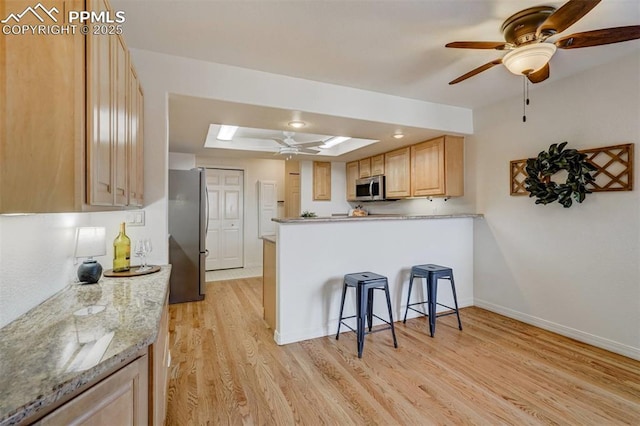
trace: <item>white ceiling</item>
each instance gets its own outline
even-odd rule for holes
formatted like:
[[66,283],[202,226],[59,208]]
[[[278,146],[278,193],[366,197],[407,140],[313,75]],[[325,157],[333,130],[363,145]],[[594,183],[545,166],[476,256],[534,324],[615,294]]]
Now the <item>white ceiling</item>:
[[[129,47],[181,56],[433,102],[470,108],[475,108],[520,94],[522,87],[521,79],[499,66],[451,87],[448,82],[478,66],[505,55],[493,50],[444,49],[446,42],[468,40],[503,41],[500,25],[510,15],[528,7],[544,5],[561,6],[564,1],[515,0],[424,0],[420,1],[388,0],[352,1],[345,0],[233,1],[173,0],[167,1],[112,0],[113,9],[125,11],[124,36]],[[174,95],[170,99],[170,150],[195,153],[197,140],[202,145],[208,128],[203,123],[223,123],[224,116],[220,116],[220,101],[200,99]],[[551,61],[551,82],[634,52],[640,52],[640,40],[613,45],[558,51]],[[596,8],[562,34],[563,36],[582,31],[640,23],[640,2],[636,0],[603,0]],[[272,120],[290,121],[292,112],[224,102],[225,116],[244,126],[269,129],[282,129],[281,124]],[[381,153],[393,129],[379,124],[377,130],[363,130],[362,123],[323,115],[318,126],[308,132],[317,134],[338,135],[347,128],[359,129],[351,136],[382,140],[377,147]],[[425,129],[419,136],[436,136]],[[358,156],[369,155],[365,147]],[[250,114],[257,107],[261,114]]]

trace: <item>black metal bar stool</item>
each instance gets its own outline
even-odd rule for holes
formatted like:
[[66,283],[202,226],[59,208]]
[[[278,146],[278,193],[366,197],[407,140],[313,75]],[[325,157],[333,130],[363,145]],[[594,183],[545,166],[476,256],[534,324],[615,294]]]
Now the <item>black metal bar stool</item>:
[[[457,299],[452,268],[431,264],[412,266],[411,272],[407,302],[403,323],[406,323],[407,314],[409,309],[429,317],[430,336],[434,337],[436,317],[445,316],[455,314],[457,317],[459,330],[463,330],[459,314]],[[446,279],[450,281],[455,308],[447,306],[437,302],[437,289],[438,279]],[[425,278],[427,289],[427,300],[422,302],[410,303],[410,299],[413,285],[414,278]],[[437,305],[450,309],[452,311],[439,314],[435,314]],[[416,305],[424,305],[426,303],[428,307],[428,314],[412,307]]]
[[[394,347],[398,347],[394,328],[390,297],[387,278],[383,276],[370,272],[362,272],[344,275],[344,280],[338,328],[336,336],[336,341],[339,337],[340,331],[340,326],[343,324],[357,334],[358,356],[361,359],[364,345],[364,336],[367,334],[391,329],[393,337]],[[382,290],[385,292],[387,305],[388,309],[389,321],[379,317],[372,312],[374,290]],[[356,290],[356,315],[343,317],[343,312],[347,287],[354,287]],[[378,319],[389,325],[389,327],[380,328],[372,331],[372,323],[373,317]],[[357,325],[355,330],[343,321],[344,319],[357,318]],[[365,329],[365,316],[368,326],[368,333]]]

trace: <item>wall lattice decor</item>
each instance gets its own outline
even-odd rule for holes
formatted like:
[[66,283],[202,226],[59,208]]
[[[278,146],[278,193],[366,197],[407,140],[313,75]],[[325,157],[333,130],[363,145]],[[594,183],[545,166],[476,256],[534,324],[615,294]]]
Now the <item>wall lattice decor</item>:
[[[592,173],[596,180],[591,184],[587,185],[588,189],[593,192],[616,191],[631,191],[633,188],[633,170],[634,144],[627,144],[596,148],[581,150],[579,152],[587,154],[587,160],[598,169]],[[526,169],[526,159],[514,160],[510,162],[510,194],[514,196],[523,195],[528,195],[528,191],[526,191],[524,182],[527,176]]]

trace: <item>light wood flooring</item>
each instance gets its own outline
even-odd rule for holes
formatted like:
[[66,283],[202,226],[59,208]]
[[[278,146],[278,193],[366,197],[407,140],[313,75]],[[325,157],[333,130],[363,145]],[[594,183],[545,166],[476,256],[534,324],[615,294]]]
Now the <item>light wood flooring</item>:
[[399,349],[393,349],[390,331],[366,336],[363,358],[358,360],[354,333],[343,333],[338,341],[332,336],[281,346],[276,345],[261,316],[261,278],[207,283],[205,302],[170,305],[170,336],[172,360],[167,417],[167,425],[287,425],[294,424],[319,425],[378,424],[382,425],[505,424],[615,425],[622,424],[640,425],[640,362],[602,350],[478,308],[461,309],[463,332],[457,329],[454,315],[438,319],[435,338],[428,337],[428,320],[421,318],[395,323]]

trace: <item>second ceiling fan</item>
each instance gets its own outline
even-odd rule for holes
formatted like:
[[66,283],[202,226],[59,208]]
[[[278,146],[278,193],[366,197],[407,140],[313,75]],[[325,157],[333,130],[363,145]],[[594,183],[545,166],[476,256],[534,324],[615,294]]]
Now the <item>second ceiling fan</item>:
[[454,48],[509,50],[507,54],[483,65],[451,81],[450,85],[458,83],[502,63],[514,74],[523,75],[533,83],[539,83],[550,77],[549,61],[557,49],[568,49],[604,45],[632,40],[640,38],[640,25],[616,27],[577,33],[562,37],[552,43],[545,40],[562,32],[579,20],[595,7],[602,0],[570,0],[558,9],[550,6],[542,6],[525,9],[508,18],[500,27],[506,42],[462,41],[448,43],[445,47]]
[[278,138],[270,138],[277,142],[280,146],[279,150],[276,154],[286,155],[289,160],[293,154],[294,155],[301,153],[312,154],[317,154],[321,152],[317,149],[310,149],[313,147],[318,147],[326,142],[321,140],[312,142],[298,143],[293,139],[294,133],[295,132],[283,131],[284,139]]

